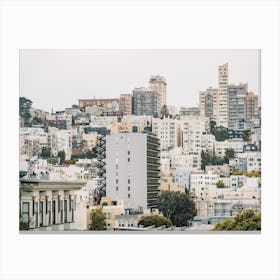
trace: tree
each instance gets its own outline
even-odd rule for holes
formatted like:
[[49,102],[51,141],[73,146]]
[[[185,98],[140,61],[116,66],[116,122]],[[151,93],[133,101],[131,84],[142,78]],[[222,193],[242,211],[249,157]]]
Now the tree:
[[63,164],[65,160],[65,151],[63,150],[59,151],[58,152],[58,156],[60,160],[60,164]]
[[251,209],[247,210],[245,210],[235,216],[233,220],[229,219],[226,219],[222,222],[217,223],[214,228],[213,230],[216,231],[242,231],[249,230],[253,231],[257,230],[261,230],[261,215],[260,213],[256,213]]
[[225,162],[225,158],[216,156],[217,155],[210,153],[212,152],[204,152],[202,149],[201,156],[201,169],[205,170],[206,165],[223,165]]
[[228,148],[230,149],[226,149],[224,159],[226,163],[229,163],[229,159],[234,158],[235,154],[235,150],[232,148]]
[[44,123],[44,120],[38,117],[39,116],[34,116],[32,120],[32,124],[35,125],[39,125]]
[[45,159],[50,157],[51,155],[51,150],[52,149],[48,148],[43,147],[41,153],[41,157]]
[[24,120],[24,125],[27,126],[31,126],[30,119],[31,117],[30,110],[32,106],[32,102],[31,100],[24,97],[20,97],[19,100],[19,110],[20,118],[21,116]]
[[225,188],[226,187],[223,181],[222,180],[218,180],[216,184],[217,186],[217,188]]
[[155,227],[166,226],[166,227],[170,227],[172,226],[172,222],[167,218],[163,216],[157,215],[150,215],[152,216],[147,216],[141,219],[139,223],[137,224],[142,225],[145,227],[155,225]]
[[89,225],[89,230],[106,230],[105,215],[102,211],[102,208],[96,208],[98,209],[93,209],[90,216],[91,223]]
[[159,115],[156,111],[153,115],[154,118],[159,118]]
[[189,196],[189,192],[185,193],[166,191],[162,191],[159,196],[158,199],[158,206],[159,210],[163,213],[163,215],[170,219],[173,225],[178,226],[187,226],[189,221],[190,220],[196,215],[196,211],[194,202],[192,200]]
[[163,105],[160,112],[160,117],[162,120],[165,116],[167,118],[169,115],[169,111],[167,105]]
[[58,159],[54,157],[50,158],[49,157],[47,161],[48,163],[49,164],[56,165],[58,163]]

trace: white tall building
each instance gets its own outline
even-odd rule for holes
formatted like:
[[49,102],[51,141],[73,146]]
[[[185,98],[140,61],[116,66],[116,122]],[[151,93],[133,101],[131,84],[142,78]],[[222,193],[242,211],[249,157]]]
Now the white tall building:
[[218,107],[217,114],[217,125],[220,126],[228,127],[228,90],[229,78],[228,67],[228,63],[219,66],[218,71],[218,95],[217,102],[218,104],[217,109]]
[[121,200],[125,202],[126,207],[137,209],[157,208],[157,197],[159,190],[160,156],[160,145],[159,140],[154,134],[148,133],[119,133],[121,134],[109,135],[106,136],[106,195],[113,200]]
[[209,127],[209,118],[205,117],[185,117],[181,119],[182,139],[182,146],[183,148],[188,150],[191,152],[198,153],[200,156],[201,150],[201,135],[207,131]]
[[181,130],[179,121],[175,119],[164,118],[164,119],[157,118],[153,118],[152,123],[152,131],[157,135],[160,140],[161,146],[161,148],[172,148],[179,147],[181,144]]

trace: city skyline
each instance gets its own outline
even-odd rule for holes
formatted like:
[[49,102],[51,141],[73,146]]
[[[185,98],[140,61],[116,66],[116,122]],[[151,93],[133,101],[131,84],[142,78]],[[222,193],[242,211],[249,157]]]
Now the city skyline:
[[225,63],[229,63],[229,82],[235,84],[248,83],[248,90],[260,96],[260,50],[178,50],[20,50],[20,96],[24,96],[32,100],[35,107],[51,112],[52,108],[57,111],[78,103],[78,99],[89,98],[119,98],[120,94],[131,93],[135,87],[148,87],[150,76],[159,74],[167,79],[167,104],[176,106],[178,110],[182,106],[198,106],[199,100],[199,92],[209,87],[218,88],[218,66]]

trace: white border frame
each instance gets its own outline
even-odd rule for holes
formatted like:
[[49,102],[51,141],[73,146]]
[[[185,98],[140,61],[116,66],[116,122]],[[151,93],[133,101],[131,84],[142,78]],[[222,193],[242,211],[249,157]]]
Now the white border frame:
[[[167,279],[279,279],[279,235],[279,127],[279,1],[154,1],[150,2],[108,1],[1,1],[1,171],[1,245],[1,278],[9,279]],[[18,235],[18,199],[17,195],[18,179],[18,129],[18,50],[28,48],[69,48],[73,49],[132,48],[183,48],[188,49],[239,48],[262,49],[262,125],[263,139],[262,162],[263,167],[262,178],[262,234],[256,235],[103,235]]]

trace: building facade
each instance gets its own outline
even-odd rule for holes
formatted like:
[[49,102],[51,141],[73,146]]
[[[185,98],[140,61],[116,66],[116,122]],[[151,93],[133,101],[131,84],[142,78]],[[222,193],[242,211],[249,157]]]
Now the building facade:
[[220,126],[227,127],[228,125],[228,86],[229,76],[228,67],[228,63],[227,63],[218,67],[218,85],[217,112],[217,125]]
[[51,226],[74,222],[74,217],[76,209],[76,196],[75,192],[85,186],[85,182],[79,181],[54,181],[31,179],[20,179],[20,222],[26,226],[26,229],[30,229]]
[[160,95],[160,109],[161,109],[163,105],[167,105],[167,92],[166,87],[167,85],[166,80],[164,77],[157,75],[153,76],[151,76],[150,81],[150,88],[155,91],[159,93]]
[[161,146],[161,148],[173,148],[181,146],[181,130],[180,123],[175,119],[164,118],[164,119],[157,118],[153,118],[152,121],[152,131],[157,135],[160,140]]
[[123,114],[124,115],[131,115],[132,113],[132,98],[131,94],[121,94],[120,97],[120,110]]
[[157,196],[159,191],[160,155],[160,145],[159,140],[154,134],[148,133],[121,133],[119,134],[106,136],[106,195],[113,200],[124,201],[126,207],[136,209],[157,208]]
[[157,91],[147,88],[142,88],[144,87],[140,88],[136,88],[133,90],[132,103],[132,114],[137,115],[145,115],[152,116],[156,114],[159,115],[160,113],[160,95]]
[[245,84],[240,83],[239,85],[230,84],[228,87],[228,128],[230,129],[234,129],[236,125],[237,122],[241,121],[246,119],[246,96],[248,87],[247,83]]

